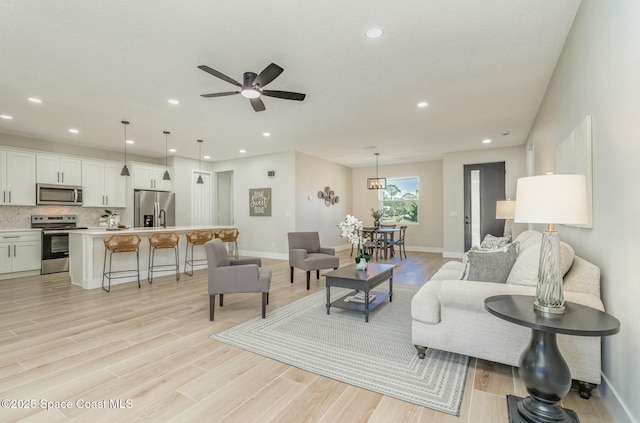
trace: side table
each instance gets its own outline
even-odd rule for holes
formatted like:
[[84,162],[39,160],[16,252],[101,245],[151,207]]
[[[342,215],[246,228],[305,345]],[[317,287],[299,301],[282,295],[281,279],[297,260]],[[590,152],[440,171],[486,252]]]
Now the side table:
[[530,395],[524,399],[511,395],[507,397],[510,423],[531,422],[553,423],[558,422],[579,422],[577,415],[571,410],[564,409],[557,404],[569,391],[571,386],[570,370],[557,345],[556,334],[562,334],[582,336],[607,336],[619,332],[620,322],[611,315],[590,307],[574,303],[565,302],[565,314],[548,314],[535,310],[533,306],[534,297],[523,295],[497,295],[485,299],[485,308],[489,313],[512,323],[531,328],[532,332],[529,345],[523,352],[519,360],[519,373]]

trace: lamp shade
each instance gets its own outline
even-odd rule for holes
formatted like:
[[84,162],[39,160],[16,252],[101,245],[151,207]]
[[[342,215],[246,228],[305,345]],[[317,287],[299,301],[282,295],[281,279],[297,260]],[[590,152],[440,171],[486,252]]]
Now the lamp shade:
[[544,175],[520,178],[517,182],[517,198],[515,212],[515,222],[550,224],[588,224],[587,192],[586,187],[586,179],[584,175],[559,175]]
[[513,220],[515,216],[516,201],[512,200],[505,200],[501,201],[496,201],[496,219],[506,219]]

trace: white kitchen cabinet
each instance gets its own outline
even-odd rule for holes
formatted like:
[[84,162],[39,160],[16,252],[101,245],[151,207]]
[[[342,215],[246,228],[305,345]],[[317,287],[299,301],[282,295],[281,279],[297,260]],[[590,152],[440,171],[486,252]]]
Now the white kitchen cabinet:
[[[133,185],[134,189],[143,189],[163,191],[171,191],[172,187],[171,180],[163,180],[164,173],[166,169],[164,166],[160,166],[144,164],[134,163],[133,162],[132,167]],[[171,174],[171,169],[169,169],[169,173]]]
[[36,155],[32,153],[10,150],[4,150],[0,149],[0,205],[13,205],[34,206],[36,203]]
[[6,232],[0,232],[0,274],[36,270],[41,268],[41,231],[26,231],[22,232],[16,231],[8,231]]
[[90,207],[126,207],[126,177],[120,175],[122,164],[108,162],[83,160],[82,165],[83,195],[83,206]]
[[71,185],[82,186],[82,178],[81,159],[69,157],[43,154],[37,154],[37,183]]

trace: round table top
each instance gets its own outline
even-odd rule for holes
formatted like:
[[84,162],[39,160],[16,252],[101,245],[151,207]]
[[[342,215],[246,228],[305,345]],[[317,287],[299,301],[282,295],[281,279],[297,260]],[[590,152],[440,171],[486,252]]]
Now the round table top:
[[575,303],[565,302],[565,314],[553,314],[545,313],[535,310],[533,304],[536,297],[525,295],[499,295],[485,298],[485,309],[490,313],[507,321],[523,326],[542,331],[563,334],[583,336],[604,336],[619,333],[620,323],[615,317],[594,308]]

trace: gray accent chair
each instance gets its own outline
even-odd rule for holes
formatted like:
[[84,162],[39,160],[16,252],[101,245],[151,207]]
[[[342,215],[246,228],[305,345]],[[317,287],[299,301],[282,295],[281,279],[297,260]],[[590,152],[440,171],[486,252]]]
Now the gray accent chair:
[[320,275],[320,269],[337,269],[339,266],[339,258],[335,256],[335,248],[324,248],[320,246],[319,236],[318,232],[288,232],[289,253],[290,280],[293,284],[294,268],[298,268],[306,271],[306,282],[307,290],[310,290],[310,272],[316,270],[316,278],[319,279]]
[[231,293],[262,293],[262,319],[266,314],[266,306],[269,301],[269,292],[272,273],[271,269],[261,267],[261,258],[229,259],[227,248],[221,240],[216,238],[204,244],[207,257],[208,271],[208,287],[210,311],[210,321],[214,320],[215,295],[219,295],[219,306],[223,307],[223,295]]

